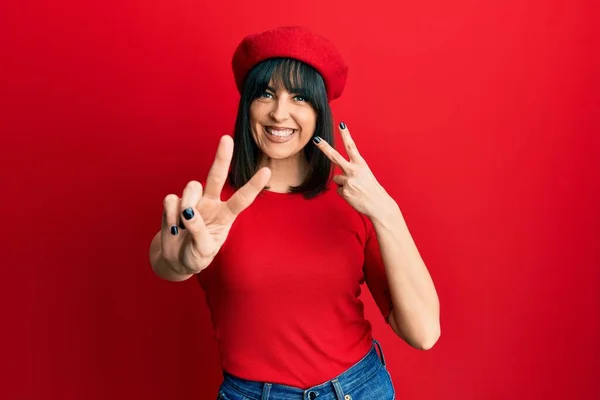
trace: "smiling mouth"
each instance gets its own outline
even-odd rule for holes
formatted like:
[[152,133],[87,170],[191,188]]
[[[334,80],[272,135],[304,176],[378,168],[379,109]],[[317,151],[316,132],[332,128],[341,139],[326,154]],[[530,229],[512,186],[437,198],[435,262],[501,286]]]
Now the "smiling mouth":
[[286,128],[278,128],[274,127],[266,126],[264,128],[266,132],[270,135],[277,137],[281,137],[283,138],[288,137],[292,135],[296,132],[296,129]]

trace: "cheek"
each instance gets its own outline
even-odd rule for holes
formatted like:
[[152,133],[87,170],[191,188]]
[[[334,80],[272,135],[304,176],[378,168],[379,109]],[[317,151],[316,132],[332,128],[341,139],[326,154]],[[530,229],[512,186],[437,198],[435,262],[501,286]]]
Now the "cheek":
[[255,103],[254,103],[250,106],[249,111],[249,118],[250,128],[253,135],[253,136],[257,136],[258,125],[260,124],[261,118],[261,107]]
[[313,111],[310,112],[306,112],[303,116],[302,114],[302,122],[301,122],[303,129],[307,130],[310,132],[308,133],[313,133],[316,126],[316,113]]

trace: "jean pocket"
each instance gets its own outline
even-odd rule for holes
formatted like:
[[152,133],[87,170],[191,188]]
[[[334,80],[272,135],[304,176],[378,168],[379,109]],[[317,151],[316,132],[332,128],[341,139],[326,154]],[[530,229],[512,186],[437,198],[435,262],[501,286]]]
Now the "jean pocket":
[[382,365],[376,373],[366,381],[360,385],[344,393],[346,400],[395,400],[395,392],[390,375],[386,368]]
[[249,398],[241,396],[234,394],[230,394],[229,391],[226,395],[223,391],[219,391],[219,393],[217,399],[218,400],[250,400]]
[[242,394],[236,390],[235,389],[231,389],[230,387],[223,384],[220,388],[218,393],[217,400],[256,400],[253,398],[247,397]]

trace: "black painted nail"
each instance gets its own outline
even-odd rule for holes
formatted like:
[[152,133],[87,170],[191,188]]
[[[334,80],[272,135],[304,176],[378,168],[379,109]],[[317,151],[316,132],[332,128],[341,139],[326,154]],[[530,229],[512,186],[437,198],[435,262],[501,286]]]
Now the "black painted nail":
[[188,220],[192,219],[194,216],[194,212],[191,207],[183,210],[182,214],[185,219]]
[[341,129],[346,129],[346,126],[344,122],[340,122],[339,126],[340,126]]
[[172,235],[176,235],[178,234],[178,230],[177,226],[173,225],[172,227],[171,225],[171,233]]
[[320,143],[322,139],[318,136],[316,136],[313,138],[313,142],[316,144],[319,144]]
[[182,219],[180,219],[179,221],[179,225],[178,223],[180,229],[186,229]]

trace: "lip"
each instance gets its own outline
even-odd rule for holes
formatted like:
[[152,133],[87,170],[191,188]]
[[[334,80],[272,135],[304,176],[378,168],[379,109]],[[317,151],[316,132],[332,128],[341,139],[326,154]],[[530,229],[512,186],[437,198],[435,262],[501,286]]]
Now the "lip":
[[265,128],[269,128],[277,130],[297,130],[297,129],[289,127],[276,126],[270,125],[268,126],[264,126]]
[[[296,135],[298,129],[283,127],[267,126],[263,126],[263,130],[265,135],[269,141],[276,143],[284,143],[290,140]],[[290,129],[294,131],[291,135],[284,137],[279,137],[272,135],[267,132],[266,128],[272,128],[281,130]]]

